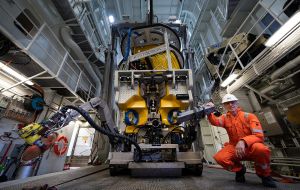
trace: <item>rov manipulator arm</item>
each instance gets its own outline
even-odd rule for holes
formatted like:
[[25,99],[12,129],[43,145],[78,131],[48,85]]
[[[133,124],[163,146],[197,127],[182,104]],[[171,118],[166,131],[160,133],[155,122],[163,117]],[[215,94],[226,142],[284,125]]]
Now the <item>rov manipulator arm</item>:
[[[138,144],[134,141],[129,138],[118,133],[118,131],[113,121],[108,107],[105,101],[97,97],[87,102],[79,107],[73,106],[65,106],[47,120],[40,123],[32,123],[26,126],[19,130],[20,137],[24,139],[27,144],[30,145],[23,153],[22,160],[27,161],[35,158],[39,156],[48,149],[50,148],[57,136],[56,131],[68,125],[70,121],[75,120],[81,114],[92,127],[99,132],[113,139],[123,140],[127,141],[135,146],[138,152],[138,159],[142,158],[141,157],[141,150]],[[95,108],[97,111],[103,124],[107,125],[107,128],[101,127],[95,123],[89,115],[87,111]],[[110,143],[117,142],[115,141],[110,141]]]
[[205,115],[209,115],[211,113],[215,111],[215,107],[213,106],[202,106],[198,107],[193,108],[195,109],[189,110],[185,112],[180,113],[177,119],[177,122],[178,124],[189,121],[196,122],[194,121],[199,121],[200,119],[205,117]]

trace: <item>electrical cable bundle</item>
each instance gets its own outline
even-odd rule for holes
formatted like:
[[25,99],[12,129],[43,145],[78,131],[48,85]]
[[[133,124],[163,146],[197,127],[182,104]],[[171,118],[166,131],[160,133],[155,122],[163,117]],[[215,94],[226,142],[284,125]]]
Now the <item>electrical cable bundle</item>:
[[110,137],[114,137],[120,139],[122,139],[129,142],[135,146],[137,151],[138,151],[138,160],[136,161],[140,161],[142,158],[142,151],[140,147],[137,142],[134,141],[128,137],[125,136],[120,134],[114,133],[103,128],[97,125],[89,115],[86,111],[79,107],[74,106],[70,105],[66,105],[68,106],[64,106],[61,110],[62,112],[66,112],[68,108],[76,111],[83,116],[90,125],[96,130],[101,133]]

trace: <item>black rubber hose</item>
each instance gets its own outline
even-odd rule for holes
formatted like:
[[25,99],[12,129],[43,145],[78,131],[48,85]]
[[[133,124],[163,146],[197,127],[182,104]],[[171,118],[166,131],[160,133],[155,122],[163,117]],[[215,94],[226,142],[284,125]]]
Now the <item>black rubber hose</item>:
[[162,144],[166,143],[165,142],[165,141],[170,134],[176,129],[181,128],[178,126],[176,127],[174,127],[171,131],[166,134],[162,140]]
[[94,129],[103,134],[111,137],[115,137],[121,139],[123,139],[129,142],[135,146],[137,151],[138,151],[138,161],[141,161],[142,157],[142,151],[140,147],[136,142],[129,138],[123,135],[115,133],[110,132],[99,126],[95,123],[86,111],[79,107],[74,106],[70,105],[69,105],[62,107],[62,110],[71,109],[75,110],[76,111],[83,116],[86,120]]

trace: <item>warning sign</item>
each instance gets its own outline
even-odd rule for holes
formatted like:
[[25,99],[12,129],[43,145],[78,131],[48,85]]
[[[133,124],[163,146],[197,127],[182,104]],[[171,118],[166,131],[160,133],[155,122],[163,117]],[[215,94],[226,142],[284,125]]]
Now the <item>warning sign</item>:
[[82,136],[82,139],[85,144],[86,144],[89,137],[87,136]]

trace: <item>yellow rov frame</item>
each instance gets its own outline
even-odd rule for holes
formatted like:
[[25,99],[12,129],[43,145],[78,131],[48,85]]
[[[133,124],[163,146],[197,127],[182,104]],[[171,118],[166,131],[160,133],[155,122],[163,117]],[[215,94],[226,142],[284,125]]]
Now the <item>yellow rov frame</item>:
[[[122,42],[121,49],[131,49],[131,55],[120,65],[119,70],[115,72],[114,84],[115,94],[115,101],[119,108],[122,122],[121,133],[135,139],[143,151],[142,161],[135,163],[136,150],[132,147],[128,146],[124,151],[120,152],[114,151],[110,152],[110,171],[111,175],[115,175],[118,168],[129,168],[133,175],[150,175],[154,173],[167,173],[168,176],[176,176],[181,175],[182,168],[191,168],[196,169],[197,173],[201,175],[202,171],[202,165],[203,153],[192,146],[194,139],[197,130],[193,123],[177,124],[177,118],[180,113],[191,109],[193,101],[192,91],[193,85],[192,71],[189,69],[183,69],[184,61],[182,56],[178,49],[180,49],[180,44],[174,31],[166,26],[159,24],[159,26],[148,26],[136,28],[131,31],[135,36],[126,35]],[[129,47],[125,48],[124,42],[129,42]]]
[[[192,89],[193,83],[192,78],[192,74],[191,70],[187,69],[183,69],[179,70],[174,70],[170,71],[164,70],[159,70],[155,71],[149,70],[138,71],[140,70],[132,71],[117,71],[115,74],[115,82],[114,84],[116,93],[115,100],[121,111],[125,112],[128,110],[134,110],[138,113],[139,117],[138,123],[133,126],[126,126],[126,133],[132,133],[136,128],[147,124],[149,117],[149,113],[146,101],[141,95],[142,91],[137,81],[142,75],[146,75],[150,73],[159,73],[169,79],[169,82],[164,85],[165,90],[165,94],[160,100],[160,106],[158,112],[161,119],[161,123],[167,126],[172,126],[177,122],[171,123],[168,118],[168,114],[173,110],[185,111],[189,108],[193,100],[192,93]],[[177,100],[176,95],[186,94],[188,98],[181,100]],[[130,81],[123,81],[117,80],[123,77],[127,78],[128,76],[132,76],[132,80],[131,78]],[[186,76],[187,78],[182,81],[176,81],[177,76]]]

